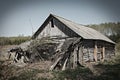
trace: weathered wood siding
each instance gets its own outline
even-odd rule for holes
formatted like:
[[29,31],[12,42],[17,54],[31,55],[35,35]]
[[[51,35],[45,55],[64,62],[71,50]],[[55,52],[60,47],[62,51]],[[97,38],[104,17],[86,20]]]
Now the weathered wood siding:
[[47,37],[56,36],[67,37],[67,35],[66,35],[61,31],[59,30],[61,29],[57,29],[59,28],[54,25],[54,27],[51,26],[51,21],[50,21],[43,30],[38,36],[38,38]]
[[[78,59],[80,60],[77,60],[81,63],[83,60],[84,62],[89,61],[101,61],[105,59],[109,58],[113,56],[115,51],[114,50],[115,45],[114,47],[114,45],[108,42],[100,40],[88,39],[83,39],[82,44],[82,49],[81,46],[79,50],[82,50],[77,52],[80,52],[78,53],[79,57]],[[38,38],[49,37],[61,37],[68,38],[73,37],[71,38],[76,37],[82,37],[79,35],[71,29],[69,28],[71,27],[68,27],[62,22],[58,20],[60,19],[52,18],[44,28],[40,34],[39,33]],[[74,57],[75,59],[76,55],[75,54],[73,58],[74,60],[75,61]],[[82,61],[80,61],[81,59]]]
[[69,37],[80,37],[80,36],[68,27],[61,22],[56,19],[54,19],[54,23],[56,27],[59,27],[57,28],[63,32],[63,33]]
[[49,22],[45,27],[41,33],[39,34],[37,38],[48,37],[56,37],[54,36],[59,37],[76,37],[79,35],[77,34],[66,26],[62,23],[59,21],[55,19],[51,20],[54,22],[49,21]]
[[[101,61],[105,59],[106,61],[106,59],[110,59],[111,57],[115,55],[115,50],[114,52],[115,49],[114,48],[115,46],[111,44],[104,41],[101,41],[97,40],[99,41],[89,40],[83,40],[83,44],[81,45],[83,45],[82,50],[83,56],[83,60],[84,62],[89,61],[95,61],[95,57],[96,55],[96,60],[97,58],[96,62],[97,61]],[[97,47],[97,49],[96,54],[94,57],[95,44]]]

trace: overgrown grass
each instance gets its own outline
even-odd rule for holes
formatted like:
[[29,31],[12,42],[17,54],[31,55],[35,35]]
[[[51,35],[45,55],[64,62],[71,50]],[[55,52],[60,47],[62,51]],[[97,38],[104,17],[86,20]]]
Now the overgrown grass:
[[22,43],[22,42],[26,42],[24,41],[30,40],[30,36],[25,36],[27,37],[21,36],[17,36],[19,37],[0,37],[0,45],[4,46],[5,45],[18,45]]
[[[75,69],[68,69],[64,71],[52,71],[53,74],[54,77],[50,79],[44,76],[45,77],[37,77],[36,75],[39,73],[47,73],[51,72],[51,71],[42,70],[34,69],[29,69],[21,71],[22,72],[13,76],[11,75],[8,80],[66,80],[64,79],[69,80],[120,80],[120,55],[117,55],[115,58],[109,61],[108,61],[101,63],[97,64],[99,65],[95,65],[95,68],[101,68],[99,69],[103,70],[101,74],[99,75],[93,75],[93,74],[89,68],[81,67],[79,67]],[[0,69],[3,69],[3,67],[2,65]],[[0,76],[5,76],[2,74],[0,74]],[[11,70],[12,70],[11,72],[13,72],[13,67]],[[16,70],[17,72],[17,68],[14,68]],[[1,64],[3,63],[2,61]],[[9,71],[10,73],[10,69]]]
[[66,80],[64,79],[69,80],[92,80],[92,75],[93,77],[92,71],[91,73],[90,69],[83,67],[79,67],[75,69],[68,69],[64,71],[54,71],[53,73],[55,77],[54,76],[54,80]]
[[120,64],[109,65],[105,65],[103,64],[101,65],[97,65],[97,67],[104,69],[104,72],[99,76],[95,77],[95,80],[120,80]]
[[36,75],[38,71],[34,70],[29,70],[31,71],[23,71],[20,75],[11,77],[11,78],[8,79],[10,80],[35,80],[35,75]]
[[38,73],[44,73],[46,71],[42,70],[34,69],[31,69],[27,70],[21,71],[23,72],[17,75],[18,76],[13,76],[8,79],[11,80],[48,80],[48,79],[43,77],[39,78],[36,76]]

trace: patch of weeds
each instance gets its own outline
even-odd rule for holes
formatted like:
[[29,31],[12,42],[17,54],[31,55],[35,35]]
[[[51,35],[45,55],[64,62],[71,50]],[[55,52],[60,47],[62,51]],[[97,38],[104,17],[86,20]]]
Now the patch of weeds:
[[75,80],[81,79],[85,80],[89,80],[92,79],[92,75],[93,76],[91,71],[87,68],[81,67],[79,67],[75,69],[68,69],[64,71],[54,71],[53,74],[55,76],[54,80],[62,80],[66,79]]
[[36,80],[49,80],[51,79],[43,78],[39,78]]
[[37,70],[26,70],[28,71],[23,71],[20,75],[11,77],[11,78],[8,79],[10,80],[36,80],[35,77],[38,72]]
[[[101,65],[101,69],[102,67],[105,71],[98,77],[99,79],[99,77],[103,79],[101,80],[120,80],[120,64],[116,64],[112,65]],[[97,79],[96,78],[96,80],[97,80]]]
[[101,63],[95,66],[95,67],[100,68],[104,70],[102,74],[101,72],[101,75],[95,77],[94,80],[120,80],[120,56],[117,56],[116,58],[110,61],[107,61],[103,63]]

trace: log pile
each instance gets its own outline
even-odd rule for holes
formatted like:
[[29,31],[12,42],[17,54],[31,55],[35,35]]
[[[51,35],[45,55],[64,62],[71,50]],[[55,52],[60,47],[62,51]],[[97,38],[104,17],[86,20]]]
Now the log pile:
[[19,47],[16,47],[8,51],[8,58],[13,60],[14,63],[24,63],[28,62],[29,54],[27,51],[23,51],[23,49]]

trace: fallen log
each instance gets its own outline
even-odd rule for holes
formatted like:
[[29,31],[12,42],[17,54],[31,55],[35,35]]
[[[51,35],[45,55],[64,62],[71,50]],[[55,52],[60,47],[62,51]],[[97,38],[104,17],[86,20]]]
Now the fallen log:
[[60,56],[50,68],[50,70],[53,70],[56,66],[58,62],[59,62],[62,57]]
[[66,68],[66,64],[68,60],[68,58],[67,58],[64,63],[63,68],[62,66],[62,70],[65,70]]

